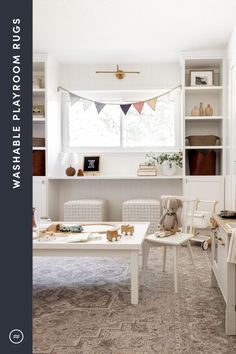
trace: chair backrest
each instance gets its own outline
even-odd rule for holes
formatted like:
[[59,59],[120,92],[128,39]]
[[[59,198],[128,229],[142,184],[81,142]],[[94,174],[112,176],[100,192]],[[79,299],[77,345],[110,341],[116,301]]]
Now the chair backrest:
[[162,195],[161,197],[161,201],[165,198],[174,198],[179,199],[182,203],[182,207],[180,207],[178,211],[177,216],[181,223],[181,225],[183,232],[188,233],[186,232],[192,233],[193,229],[193,220],[195,208],[196,200],[192,198],[187,198],[183,196],[169,195]]

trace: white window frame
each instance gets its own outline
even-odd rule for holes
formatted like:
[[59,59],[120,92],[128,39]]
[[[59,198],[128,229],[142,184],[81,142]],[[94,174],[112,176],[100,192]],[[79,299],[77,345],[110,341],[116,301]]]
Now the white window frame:
[[[68,119],[69,119],[68,115],[67,104],[69,101],[68,93],[61,93],[61,101],[62,105],[61,109],[62,119],[62,152],[91,153],[119,153],[142,152],[146,153],[151,151],[156,152],[163,152],[167,151],[175,152],[183,149],[182,142],[182,132],[181,109],[181,94],[179,91],[179,110],[175,112],[175,119],[179,124],[176,125],[175,136],[178,145],[174,146],[162,146],[152,147],[148,146],[136,147],[121,147],[123,146],[115,147],[69,147],[68,144],[69,138]],[[170,90],[168,89],[160,89],[156,90],[143,90],[103,91],[104,90],[97,91],[72,91],[82,97],[90,99],[95,101],[107,103],[111,102],[124,103],[129,103],[136,102],[139,100],[145,100],[162,94]],[[120,128],[120,142],[122,142],[122,128]],[[126,118],[121,116],[121,120]]]

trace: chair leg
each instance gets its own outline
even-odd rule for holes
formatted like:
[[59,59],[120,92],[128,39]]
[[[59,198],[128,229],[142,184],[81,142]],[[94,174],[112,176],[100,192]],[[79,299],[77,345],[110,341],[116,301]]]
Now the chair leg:
[[165,272],[166,262],[166,254],[167,248],[165,245],[164,247],[163,262],[163,272]]
[[176,246],[174,248],[173,246],[174,258],[174,277],[175,289],[175,293],[179,292],[178,291],[178,286],[177,282],[178,274],[178,262],[177,258],[178,254],[178,250]]
[[144,278],[144,274],[146,270],[147,266],[148,258],[149,256],[150,246],[147,241],[144,241],[142,253],[142,265],[141,282],[142,285]]
[[187,241],[187,244],[190,255],[192,261],[193,267],[194,265],[194,269],[196,272],[196,268],[195,264],[192,250],[191,246],[190,241]]

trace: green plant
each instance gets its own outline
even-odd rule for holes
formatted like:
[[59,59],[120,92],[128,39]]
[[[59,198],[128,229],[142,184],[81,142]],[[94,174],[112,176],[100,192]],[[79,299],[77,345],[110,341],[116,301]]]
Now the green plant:
[[175,164],[181,168],[183,167],[183,154],[182,152],[174,153],[162,153],[159,155],[156,154],[152,152],[147,154],[146,155],[145,157],[147,165],[148,164],[157,163],[161,165],[163,162],[168,161],[169,163],[173,162],[177,163]]

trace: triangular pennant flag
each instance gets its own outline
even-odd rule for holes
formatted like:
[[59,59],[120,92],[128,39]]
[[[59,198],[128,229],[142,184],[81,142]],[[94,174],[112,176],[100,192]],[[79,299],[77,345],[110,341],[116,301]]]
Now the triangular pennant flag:
[[143,108],[144,104],[144,102],[136,102],[138,103],[134,103],[133,105],[139,114],[140,114]]
[[83,99],[82,98],[83,108],[85,112],[90,106],[93,102],[89,100]]
[[70,98],[71,106],[74,105],[78,100],[79,102],[80,97],[72,93],[70,93]]
[[121,104],[120,106],[124,114],[126,115],[131,106],[131,104]]
[[98,113],[99,114],[105,105],[105,104],[98,102],[94,102]]
[[154,99],[151,99],[145,102],[154,110],[155,110],[157,101],[157,98],[152,98]]

